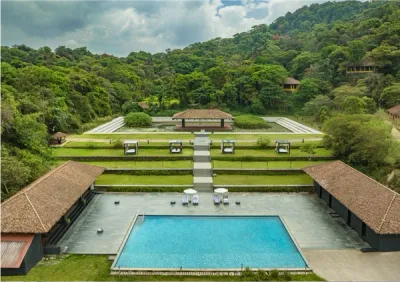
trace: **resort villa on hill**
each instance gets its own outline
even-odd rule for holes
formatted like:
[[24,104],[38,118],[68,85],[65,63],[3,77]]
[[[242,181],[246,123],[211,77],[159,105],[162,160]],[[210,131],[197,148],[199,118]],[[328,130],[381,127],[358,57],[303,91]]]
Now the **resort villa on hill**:
[[230,114],[217,109],[190,109],[173,115],[172,120],[181,120],[181,125],[176,125],[176,130],[197,130],[202,129],[214,131],[229,131],[233,129],[229,124],[225,124],[225,121],[231,121],[235,118]]
[[59,254],[61,250],[57,243],[92,199],[93,184],[96,178],[103,173],[104,168],[72,161],[68,161],[47,173],[2,203],[1,208],[1,275],[24,275],[46,254]]

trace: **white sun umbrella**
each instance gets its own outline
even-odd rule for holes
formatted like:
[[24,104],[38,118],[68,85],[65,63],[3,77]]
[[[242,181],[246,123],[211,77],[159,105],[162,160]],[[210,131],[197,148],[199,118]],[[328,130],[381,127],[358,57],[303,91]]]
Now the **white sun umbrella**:
[[196,190],[189,188],[191,189],[188,189],[184,190],[184,193],[187,194],[195,194],[198,192]]
[[213,191],[216,193],[221,193],[221,194],[229,192],[228,191],[228,189],[224,188],[218,188]]

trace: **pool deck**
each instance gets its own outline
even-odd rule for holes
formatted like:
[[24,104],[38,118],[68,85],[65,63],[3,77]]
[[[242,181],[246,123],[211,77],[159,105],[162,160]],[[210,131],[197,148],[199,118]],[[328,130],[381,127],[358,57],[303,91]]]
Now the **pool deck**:
[[[398,281],[400,276],[400,252],[380,253],[362,253],[359,248],[369,246],[339,218],[334,218],[329,214],[332,210],[321,200],[314,195],[303,193],[230,193],[230,206],[214,206],[211,193],[200,193],[200,206],[181,206],[182,193],[108,193],[97,195],[70,229],[61,241],[62,249],[68,247],[66,252],[72,253],[99,254],[116,255],[135,216],[140,214],[219,215],[279,215],[313,271],[319,275],[330,281]],[[105,232],[99,236],[96,232],[97,228],[103,228]],[[177,205],[170,205],[170,200],[175,200]],[[121,200],[119,205],[114,204],[114,200]],[[240,201],[242,205],[235,205],[235,201]]]
[[[350,249],[367,247],[366,243],[340,219],[331,217],[328,212],[331,211],[323,202],[313,195],[298,193],[285,194],[281,193],[230,193],[230,206],[223,205],[215,206],[212,201],[212,193],[199,193],[200,206],[185,206],[181,205],[182,194],[178,193],[107,193],[97,195],[70,229],[60,242],[63,251],[67,246],[67,252],[71,253],[92,254],[117,254],[119,248],[135,215],[139,214],[202,215],[279,215],[283,220],[286,226],[298,245],[302,249]],[[103,234],[98,235],[96,231],[99,227],[104,229]],[[119,206],[114,204],[114,200],[120,200]],[[175,206],[170,204],[170,200],[176,200]],[[235,201],[240,201],[241,205],[236,205]]]

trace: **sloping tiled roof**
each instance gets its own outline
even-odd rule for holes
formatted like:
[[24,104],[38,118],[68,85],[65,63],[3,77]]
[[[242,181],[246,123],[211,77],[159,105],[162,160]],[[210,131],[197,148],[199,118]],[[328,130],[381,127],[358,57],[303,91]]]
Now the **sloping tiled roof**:
[[235,118],[231,115],[225,112],[221,111],[217,109],[188,109],[188,110],[178,113],[177,113],[171,118],[174,119],[181,119],[185,118],[186,119],[231,119]]
[[105,168],[72,161],[68,161],[47,173],[1,204],[1,228],[2,233],[47,233],[56,223],[71,207],[105,169]]
[[138,104],[141,108],[145,109],[149,109],[149,107],[148,103],[144,102],[139,102]]
[[300,84],[300,81],[297,80],[291,77],[287,77],[284,83],[285,84],[289,84],[296,85]]
[[387,112],[388,112],[394,115],[400,116],[400,104],[398,105],[397,105],[387,110]]
[[57,132],[51,136],[54,138],[60,138],[65,137],[68,135],[65,133],[61,132]]
[[302,169],[326,190],[350,210],[378,234],[400,234],[400,194],[397,193],[369,177],[340,161],[335,161],[324,164],[307,167]]
[[35,234],[18,235],[14,235],[2,234],[1,239],[1,268],[19,268],[31,244]]
[[358,62],[352,63],[349,64],[348,67],[360,67],[375,66],[375,63],[373,61],[366,59],[364,60],[362,60]]

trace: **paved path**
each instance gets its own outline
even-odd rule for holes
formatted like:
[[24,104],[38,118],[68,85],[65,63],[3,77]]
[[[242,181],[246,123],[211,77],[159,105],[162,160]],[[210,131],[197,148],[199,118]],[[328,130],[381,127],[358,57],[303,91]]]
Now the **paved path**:
[[310,265],[314,272],[329,281],[400,281],[400,252],[385,252],[363,253],[357,250],[315,250],[307,249],[303,251]]
[[[261,117],[268,122],[275,122],[280,125],[291,131],[290,133],[315,134],[323,134],[319,131],[305,125],[297,122],[285,117]],[[117,130],[124,126],[124,117],[118,117],[109,122],[108,122],[86,132],[84,134],[116,133]],[[154,123],[176,122],[170,117],[152,117],[153,124]],[[136,133],[134,132],[124,132],[127,133]],[[238,132],[239,134],[243,134],[242,132]],[[153,133],[159,133],[158,131]],[[276,134],[281,134],[280,132]]]

